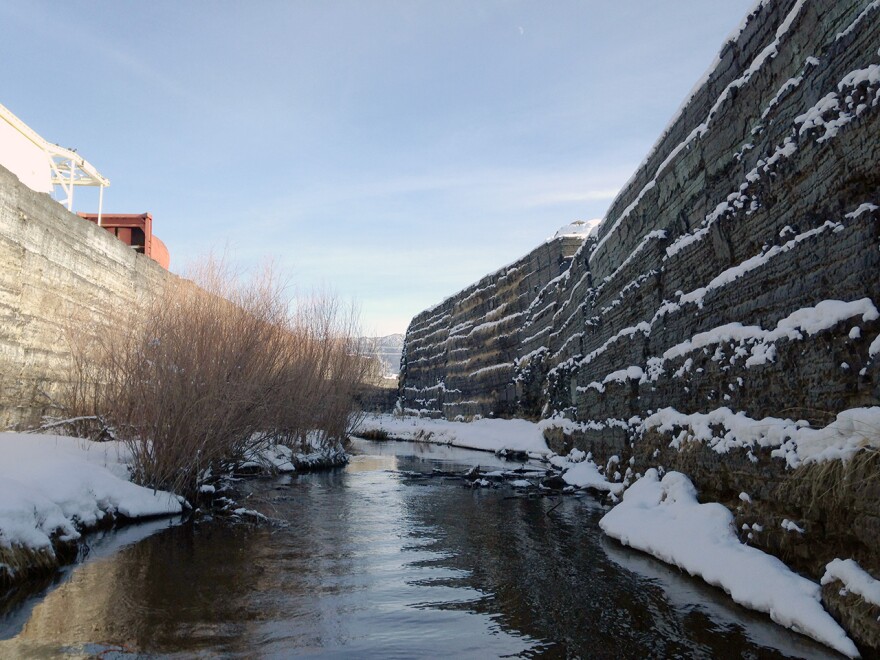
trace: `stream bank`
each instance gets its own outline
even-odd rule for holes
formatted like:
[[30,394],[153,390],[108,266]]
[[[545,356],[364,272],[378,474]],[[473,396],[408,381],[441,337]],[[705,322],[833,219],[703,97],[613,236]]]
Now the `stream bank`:
[[532,497],[508,487],[472,489],[463,487],[461,480],[429,476],[436,471],[460,474],[479,464],[483,473],[517,466],[486,453],[476,453],[448,446],[354,440],[350,465],[342,470],[241,481],[251,496],[242,501],[272,520],[270,524],[202,520],[165,529],[113,553],[74,567],[59,585],[0,617],[0,655],[135,653],[172,656],[213,655],[240,657],[318,654],[328,657],[498,657],[503,656],[582,657],[828,657],[828,650],[736,605],[713,588],[598,534],[597,521],[609,510],[590,496]]

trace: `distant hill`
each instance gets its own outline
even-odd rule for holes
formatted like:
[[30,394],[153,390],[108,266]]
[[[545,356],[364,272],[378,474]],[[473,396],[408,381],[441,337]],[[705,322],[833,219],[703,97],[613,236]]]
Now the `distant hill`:
[[399,333],[381,337],[376,337],[366,338],[366,340],[375,344],[375,356],[383,363],[385,376],[398,376],[400,369],[400,364],[404,341],[404,335]]

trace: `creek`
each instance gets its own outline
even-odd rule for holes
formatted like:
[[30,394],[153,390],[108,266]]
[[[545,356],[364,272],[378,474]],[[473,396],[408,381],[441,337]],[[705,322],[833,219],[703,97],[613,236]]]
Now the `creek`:
[[503,656],[619,658],[678,657],[828,657],[826,649],[732,603],[722,592],[603,536],[597,523],[607,508],[591,496],[529,497],[505,485],[490,489],[466,489],[462,480],[431,476],[432,470],[463,471],[472,465],[512,467],[490,454],[434,445],[354,440],[350,465],[331,472],[248,480],[239,484],[246,492],[243,504],[271,518],[274,524],[202,520],[198,522],[157,521],[89,537],[89,556],[49,581],[0,599],[0,657],[287,657],[296,656],[410,658]]

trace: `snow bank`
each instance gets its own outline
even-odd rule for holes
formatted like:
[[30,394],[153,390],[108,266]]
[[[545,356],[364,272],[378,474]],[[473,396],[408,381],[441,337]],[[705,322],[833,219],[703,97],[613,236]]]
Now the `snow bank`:
[[96,443],[85,440],[60,436],[31,435],[15,433],[0,433],[0,547],[22,546],[34,549],[52,549],[51,538],[57,535],[62,541],[80,538],[79,530],[93,526],[107,515],[119,515],[131,518],[137,518],[180,513],[182,509],[180,501],[174,494],[140,487],[128,481],[127,456],[125,449],[118,443]]
[[[676,359],[698,350],[712,346],[734,342],[744,347],[750,345],[750,355],[744,363],[747,368],[764,364],[775,359],[775,343],[784,339],[795,341],[803,339],[803,332],[810,336],[829,329],[842,322],[859,316],[864,323],[880,318],[880,313],[869,297],[853,301],[824,300],[811,307],[800,308],[778,322],[774,330],[766,330],[758,326],[744,326],[738,322],[728,323],[697,334],[667,349],[662,356],[651,361],[653,367],[642,381],[657,380],[662,372],[664,362]],[[682,297],[681,302],[702,302],[702,298],[689,298],[689,294]]]
[[810,637],[850,657],[858,657],[858,651],[844,631],[821,606],[819,585],[794,573],[778,559],[739,542],[732,528],[733,515],[718,503],[701,504],[697,501],[695,488],[686,476],[677,472],[668,472],[661,481],[656,470],[651,469],[625,492],[623,501],[601,519],[600,526],[605,533],[626,545],[639,549],[725,590],[738,604],[769,614],[773,621]]
[[401,417],[385,414],[367,416],[355,431],[354,435],[371,431],[383,431],[391,437],[396,439],[446,444],[464,448],[492,451],[508,450],[513,451],[522,451],[545,455],[550,453],[538,424],[524,420],[514,419],[481,419],[470,422],[453,422],[445,420],[410,417]]
[[860,596],[868,603],[880,607],[880,580],[876,580],[860,567],[857,562],[851,559],[846,560],[834,559],[826,565],[826,571],[821,580],[821,584],[825,585],[838,580],[843,583],[846,590]]

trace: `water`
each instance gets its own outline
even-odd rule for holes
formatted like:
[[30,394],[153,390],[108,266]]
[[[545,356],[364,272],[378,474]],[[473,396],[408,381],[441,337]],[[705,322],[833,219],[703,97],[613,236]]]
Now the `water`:
[[471,464],[500,465],[492,455],[434,446],[356,441],[354,459],[345,471],[247,482],[250,496],[245,504],[283,523],[270,526],[204,522],[195,525],[161,521],[94,538],[88,560],[64,572],[52,582],[0,603],[0,657],[289,657],[294,656],[410,658],[458,657],[723,658],[826,657],[829,651],[731,603],[722,593],[604,537],[596,526],[605,509],[590,497],[527,498],[507,488],[471,491],[455,480],[421,476],[432,469],[463,470]]

